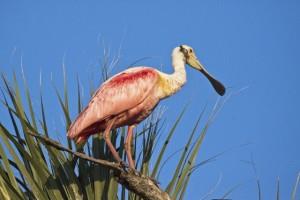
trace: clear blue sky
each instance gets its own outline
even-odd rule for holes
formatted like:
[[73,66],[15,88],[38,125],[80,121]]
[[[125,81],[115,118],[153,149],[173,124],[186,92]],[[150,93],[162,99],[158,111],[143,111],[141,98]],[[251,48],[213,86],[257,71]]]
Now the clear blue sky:
[[[248,88],[228,101],[209,131],[198,158],[198,162],[232,147],[236,148],[222,156],[218,160],[199,169],[192,178],[186,199],[198,199],[209,191],[222,175],[222,180],[210,198],[219,197],[236,184],[243,184],[230,195],[234,199],[257,199],[255,176],[252,167],[241,161],[253,158],[262,187],[263,199],[275,199],[277,177],[280,177],[282,199],[288,199],[300,168],[300,123],[299,119],[300,107],[299,83],[300,65],[299,53],[300,39],[300,1],[248,1],[243,3],[231,0],[205,1],[148,1],[144,4],[139,1],[95,1],[89,4],[77,0],[63,3],[43,4],[22,1],[14,2],[0,1],[0,71],[11,75],[12,69],[20,72],[20,61],[22,56],[24,69],[35,97],[38,97],[40,71],[43,77],[43,91],[48,108],[46,112],[51,115],[49,124],[55,130],[63,130],[63,116],[61,110],[56,108],[58,104],[51,85],[51,74],[55,85],[62,85],[62,63],[64,58],[68,74],[69,86],[73,89],[77,73],[85,89],[85,104],[88,100],[88,85],[92,73],[96,83],[100,81],[99,59],[102,54],[102,39],[111,50],[112,55],[117,55],[121,43],[121,60],[118,67],[112,73],[125,69],[132,62],[147,55],[154,58],[139,63],[156,67],[166,72],[171,72],[170,54],[173,48],[181,44],[191,45],[206,68],[234,92],[244,87]],[[206,103],[212,104],[218,97],[204,76],[188,68],[188,81],[181,92],[160,104],[168,107],[164,116],[167,120],[166,130],[184,104],[190,102],[188,112],[175,136],[177,140],[170,144],[170,154],[183,145],[186,139],[186,132],[191,130],[194,122]],[[65,134],[61,131],[62,135],[53,135],[53,137],[63,140]],[[176,159],[173,159],[165,171],[170,170]],[[245,147],[237,147],[246,143],[252,143]],[[71,105],[76,106],[75,102],[71,100]],[[1,117],[5,111],[0,109]],[[34,103],[38,107],[38,98]],[[72,109],[74,118],[76,109]]]

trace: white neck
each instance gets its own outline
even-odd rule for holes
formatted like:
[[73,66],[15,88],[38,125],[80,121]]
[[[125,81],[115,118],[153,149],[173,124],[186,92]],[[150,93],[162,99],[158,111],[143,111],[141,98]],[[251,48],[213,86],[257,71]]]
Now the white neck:
[[160,74],[163,76],[164,81],[166,84],[166,86],[164,88],[165,91],[163,92],[165,93],[164,97],[167,97],[173,94],[179,90],[180,90],[183,85],[185,84],[186,80],[185,61],[184,55],[180,52],[179,47],[177,47],[173,50],[172,57],[172,63],[174,70],[175,71],[171,74],[167,74],[163,73]]

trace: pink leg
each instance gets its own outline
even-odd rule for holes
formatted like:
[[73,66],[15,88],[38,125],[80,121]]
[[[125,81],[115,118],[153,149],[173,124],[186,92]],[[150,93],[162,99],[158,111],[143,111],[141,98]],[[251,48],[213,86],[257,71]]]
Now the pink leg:
[[130,125],[132,126],[128,126],[128,131],[127,136],[125,142],[125,149],[127,156],[130,168],[135,169],[135,165],[133,159],[132,160],[131,149],[131,144],[133,132],[133,130],[135,126],[136,125]]
[[105,130],[104,135],[104,139],[115,160],[118,162],[122,162],[122,161],[119,155],[112,144],[110,138],[110,132],[113,125],[115,121],[115,119],[112,119],[112,120],[108,122],[108,125]]

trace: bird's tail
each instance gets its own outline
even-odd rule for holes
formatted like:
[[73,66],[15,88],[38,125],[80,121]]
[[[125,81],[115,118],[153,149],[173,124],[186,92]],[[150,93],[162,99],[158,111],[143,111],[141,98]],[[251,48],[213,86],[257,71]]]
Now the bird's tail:
[[85,135],[86,130],[95,120],[91,114],[91,112],[88,116],[87,111],[88,113],[87,107],[86,109],[82,111],[76,119],[71,125],[68,130],[67,135],[68,138],[76,140],[76,142],[79,141],[79,142],[82,141],[86,134]]

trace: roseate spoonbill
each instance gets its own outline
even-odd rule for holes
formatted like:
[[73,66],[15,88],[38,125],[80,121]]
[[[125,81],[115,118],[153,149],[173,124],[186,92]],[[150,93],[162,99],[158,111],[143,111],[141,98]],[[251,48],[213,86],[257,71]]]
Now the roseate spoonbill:
[[172,64],[175,71],[171,74],[167,74],[150,67],[134,67],[126,70],[115,75],[103,83],[93,96],[87,107],[81,112],[77,118],[71,125],[68,131],[67,136],[79,143],[84,143],[90,135],[104,131],[103,135],[105,141],[115,160],[121,163],[122,161],[119,155],[110,140],[110,130],[124,126],[128,126],[128,131],[124,146],[130,167],[135,169],[134,162],[131,155],[131,141],[134,127],[146,118],[153,110],[159,102],[161,100],[172,95],[180,89],[186,83],[186,77],[185,64],[187,64],[204,74],[208,79],[218,94],[225,95],[225,87],[218,81],[214,77],[210,75],[198,60],[193,49],[186,45],[182,45],[173,49],[172,56]]

